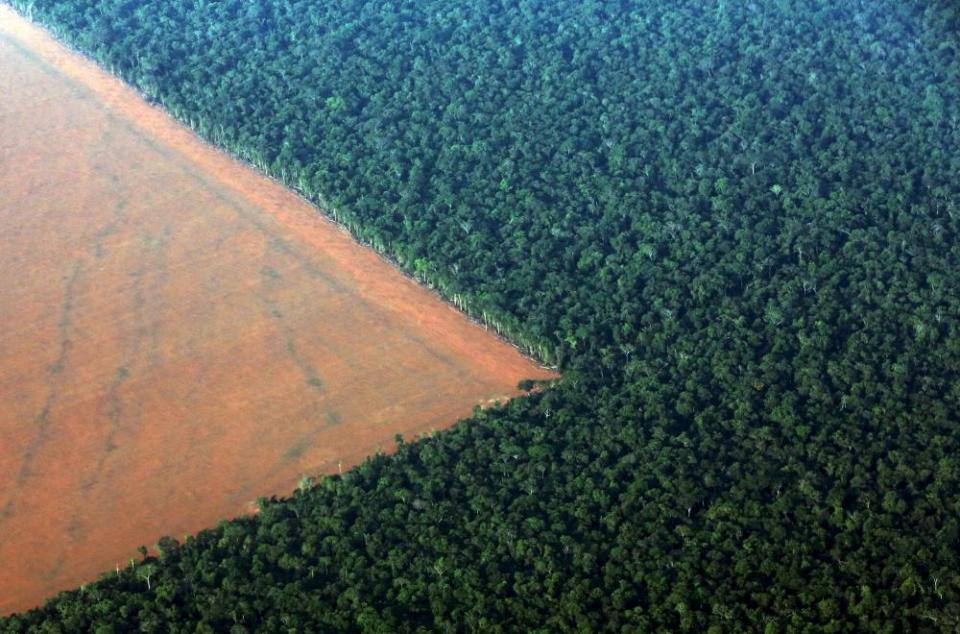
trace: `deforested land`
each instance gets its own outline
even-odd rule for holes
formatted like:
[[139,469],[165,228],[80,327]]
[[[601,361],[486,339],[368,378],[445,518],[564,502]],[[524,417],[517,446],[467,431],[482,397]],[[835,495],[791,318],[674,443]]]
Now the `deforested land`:
[[341,472],[374,452],[392,450],[398,433],[410,438],[443,429],[479,406],[514,396],[519,380],[551,378],[510,346],[398,272],[279,185],[213,150],[113,78],[0,6],[0,236],[0,613],[34,607],[58,591],[92,582],[105,570],[127,569],[138,548],[168,534],[176,539],[253,510],[256,498],[290,494],[303,478]]

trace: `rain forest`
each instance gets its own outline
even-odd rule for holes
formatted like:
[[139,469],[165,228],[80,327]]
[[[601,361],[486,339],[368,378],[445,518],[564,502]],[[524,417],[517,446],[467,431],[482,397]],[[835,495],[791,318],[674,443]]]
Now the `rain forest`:
[[540,361],[558,368],[563,378],[424,438],[397,438],[396,450],[338,474],[307,480],[287,498],[260,499],[260,512],[187,536],[164,536],[137,560],[31,611],[0,620],[2,632],[766,632],[960,632],[960,7],[949,0],[472,0],[166,0],[9,0],[10,4],[125,81],[209,141],[285,183],[409,274]]

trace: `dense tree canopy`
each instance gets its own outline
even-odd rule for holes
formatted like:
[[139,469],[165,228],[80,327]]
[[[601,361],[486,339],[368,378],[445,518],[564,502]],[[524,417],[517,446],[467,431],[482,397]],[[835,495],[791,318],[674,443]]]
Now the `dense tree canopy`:
[[397,0],[390,2],[282,0],[16,0],[12,3],[140,89],[206,137],[294,187],[406,270],[567,374],[558,386],[467,421],[281,500],[264,501],[260,515],[223,524],[178,544],[164,539],[159,555],[0,624],[7,631],[601,631],[956,631],[960,626],[960,235],[960,13],[953,2],[786,0],[763,2],[616,0]]

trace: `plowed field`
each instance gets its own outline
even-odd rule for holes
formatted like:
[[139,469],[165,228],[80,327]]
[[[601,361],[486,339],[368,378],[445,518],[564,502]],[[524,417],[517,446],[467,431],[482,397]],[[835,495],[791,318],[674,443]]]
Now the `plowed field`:
[[408,436],[448,426],[478,403],[514,395],[518,380],[552,376],[406,278],[285,189],[209,147],[123,85],[0,6],[0,614],[31,607],[57,591],[92,580],[166,534],[179,537],[248,511],[257,496],[290,493],[302,476],[349,467],[381,447],[391,448],[396,432]]

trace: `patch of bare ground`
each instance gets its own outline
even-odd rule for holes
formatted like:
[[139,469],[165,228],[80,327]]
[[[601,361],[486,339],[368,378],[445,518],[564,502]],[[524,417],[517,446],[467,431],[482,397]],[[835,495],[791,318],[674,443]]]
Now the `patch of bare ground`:
[[447,427],[478,404],[515,395],[518,380],[553,376],[363,248],[293,193],[208,146],[124,85],[6,9],[0,6],[0,317],[0,615],[31,607],[57,592],[92,580],[165,534],[181,536],[247,512],[255,497],[290,493],[304,475],[338,471],[391,444],[397,432],[409,437]]

